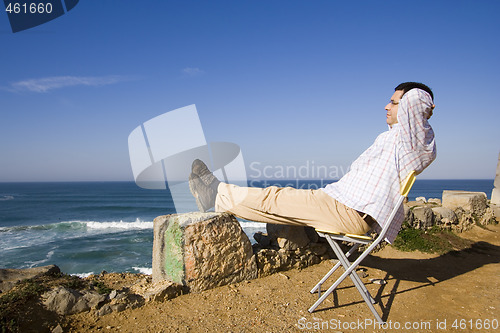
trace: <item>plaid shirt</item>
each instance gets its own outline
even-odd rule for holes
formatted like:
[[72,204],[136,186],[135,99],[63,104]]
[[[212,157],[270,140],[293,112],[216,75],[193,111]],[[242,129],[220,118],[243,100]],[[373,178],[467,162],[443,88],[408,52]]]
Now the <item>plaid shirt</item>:
[[[420,89],[413,89],[404,94],[400,101],[397,115],[398,123],[392,126],[390,130],[379,135],[373,144],[352,163],[350,170],[337,182],[327,185],[323,190],[338,201],[351,208],[370,215],[378,222],[374,230],[380,232],[387,221],[400,196],[400,183],[404,181],[409,173],[414,169],[418,175],[436,158],[436,150],[433,130],[426,119],[431,110],[432,100],[428,93]],[[394,242],[404,219],[404,211],[401,205],[384,238],[390,243]]]

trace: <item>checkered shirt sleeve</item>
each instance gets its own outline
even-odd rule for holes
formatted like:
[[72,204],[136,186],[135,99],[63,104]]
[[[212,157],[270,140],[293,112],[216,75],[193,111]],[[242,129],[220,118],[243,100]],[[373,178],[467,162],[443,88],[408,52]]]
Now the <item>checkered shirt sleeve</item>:
[[[373,144],[353,162],[349,172],[337,182],[327,185],[323,190],[338,201],[349,207],[370,215],[377,221],[376,231],[380,231],[386,223],[400,196],[400,184],[413,169],[420,174],[436,157],[436,150],[433,131],[426,118],[431,110],[432,100],[428,93],[419,89],[412,89],[404,95],[400,102],[398,113],[398,122],[390,130],[379,135]],[[398,210],[386,234],[386,239],[389,243],[393,242],[399,231],[404,218],[404,211],[402,205]]]

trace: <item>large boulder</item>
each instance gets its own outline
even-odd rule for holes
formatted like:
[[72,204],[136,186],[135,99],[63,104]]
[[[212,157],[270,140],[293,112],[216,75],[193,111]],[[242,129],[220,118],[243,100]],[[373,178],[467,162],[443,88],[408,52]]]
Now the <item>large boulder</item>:
[[106,296],[93,291],[87,291],[81,292],[60,286],[47,292],[42,295],[43,304],[48,310],[53,311],[61,315],[65,315],[78,313],[98,307],[106,301]]
[[43,266],[25,269],[0,269],[0,293],[6,292],[13,288],[16,283],[25,279],[29,279],[44,275],[52,275],[60,273],[59,267],[55,265],[49,265],[47,266]]
[[305,248],[311,241],[306,231],[306,227],[300,226],[296,226],[280,224],[269,224],[269,222],[266,226],[267,232],[272,244],[276,245],[280,248],[289,251],[293,251],[300,248]]
[[483,192],[458,191],[454,191],[444,190],[442,197],[442,206],[449,209],[455,210],[460,207],[466,211],[470,211],[477,215],[482,215],[485,213],[487,206],[487,195]]
[[418,229],[427,229],[431,227],[435,224],[433,211],[431,208],[424,206],[426,207],[420,207],[416,206],[412,211],[414,218],[413,225]]
[[257,278],[257,266],[250,241],[233,215],[226,213],[188,213],[159,216],[154,221],[154,233],[152,273],[154,283],[165,280],[184,285],[190,292],[197,292],[223,285]]

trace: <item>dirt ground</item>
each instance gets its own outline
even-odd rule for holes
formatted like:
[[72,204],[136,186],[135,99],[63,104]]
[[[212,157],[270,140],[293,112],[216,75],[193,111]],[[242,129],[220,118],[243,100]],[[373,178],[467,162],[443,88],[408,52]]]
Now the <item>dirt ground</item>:
[[[461,235],[472,243],[468,248],[438,255],[415,252],[400,252],[389,246],[365,260],[363,267],[368,275],[363,279],[374,298],[379,301],[375,306],[387,324],[383,328],[373,324],[374,317],[349,279],[345,280],[337,290],[311,315],[307,310],[317,298],[308,292],[333,264],[329,260],[302,270],[293,270],[254,280],[221,287],[195,294],[187,294],[162,303],[150,303],[140,308],[97,317],[90,312],[71,316],[63,326],[65,331],[84,332],[298,332],[302,331],[363,332],[393,331],[410,332],[443,332],[447,331],[468,332],[499,332],[500,310],[500,225],[494,225],[485,229],[477,227]],[[387,285],[369,283],[370,278],[386,279]],[[338,278],[340,272],[333,275]]]

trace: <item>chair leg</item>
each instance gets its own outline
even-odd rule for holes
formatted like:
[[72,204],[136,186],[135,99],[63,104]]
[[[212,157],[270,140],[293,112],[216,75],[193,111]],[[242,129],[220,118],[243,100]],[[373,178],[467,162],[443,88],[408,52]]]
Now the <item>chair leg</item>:
[[[333,268],[316,284],[310,292],[312,294],[318,291],[318,297],[320,297],[320,293],[321,293],[320,287],[341,265],[341,261],[339,260]],[[356,244],[346,253],[346,257],[348,257],[353,253],[356,251],[360,244]]]
[[[368,291],[366,287],[357,274],[354,269],[352,273],[350,275],[351,279],[361,293],[361,290],[367,295],[370,300],[372,304],[375,304],[376,302]],[[330,244],[332,248],[336,248],[338,252],[342,252],[341,248],[340,247],[337,242],[334,241],[329,239]],[[346,258],[349,256],[345,256],[344,260],[345,264],[343,264],[344,268],[351,266],[351,262]],[[356,248],[359,247],[359,244],[356,244]],[[339,258],[339,262],[342,263],[340,260]]]
[[307,310],[311,313],[332,293],[345,278],[349,275],[351,279],[372,312],[376,319],[379,323],[383,323],[382,319],[372,304],[374,301],[366,288],[354,270],[359,263],[359,257],[356,261],[358,264],[354,265],[349,262],[337,243],[329,237],[327,236],[327,240],[336,254],[342,266],[344,267],[345,271],[325,293]]
[[382,324],[384,323],[380,316],[373,305],[374,300],[361,280],[355,271],[355,266],[351,264],[348,260],[343,254],[337,242],[328,239],[332,247],[336,253],[341,254],[341,258],[339,257],[346,271],[350,270],[350,275],[351,279],[366,303],[372,312],[378,322]]
[[[330,295],[351,272],[354,267],[347,269],[346,270],[334,283],[328,290],[324,292],[322,296],[318,298],[318,300],[307,310],[311,313],[314,312],[317,307]],[[342,262],[339,258],[345,257],[344,256],[343,252],[338,250],[334,245],[332,248],[336,254],[339,259],[339,262],[342,264]],[[326,237],[329,242],[333,242],[328,236]]]

